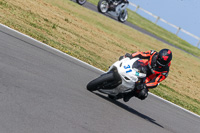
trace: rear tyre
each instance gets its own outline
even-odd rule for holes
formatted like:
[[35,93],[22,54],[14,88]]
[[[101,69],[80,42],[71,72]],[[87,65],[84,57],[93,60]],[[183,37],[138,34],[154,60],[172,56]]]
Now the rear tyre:
[[81,5],[82,5],[88,0],[76,0],[77,3]]
[[107,12],[109,7],[109,2],[108,4],[107,0],[100,0],[98,3],[97,8],[99,12],[103,13],[103,14]]
[[108,95],[108,99],[109,98],[113,100],[116,100],[116,96],[110,95]]
[[109,73],[104,74],[88,83],[87,85],[87,89],[90,91],[95,91],[101,89],[103,89],[105,84],[108,83],[110,83],[108,82],[114,80],[114,74],[111,72]]

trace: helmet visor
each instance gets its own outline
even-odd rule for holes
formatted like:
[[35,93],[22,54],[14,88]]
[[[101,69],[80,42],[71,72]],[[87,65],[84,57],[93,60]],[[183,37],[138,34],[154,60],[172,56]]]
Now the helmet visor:
[[166,66],[163,64],[158,60],[156,61],[159,66],[164,66],[162,67]]

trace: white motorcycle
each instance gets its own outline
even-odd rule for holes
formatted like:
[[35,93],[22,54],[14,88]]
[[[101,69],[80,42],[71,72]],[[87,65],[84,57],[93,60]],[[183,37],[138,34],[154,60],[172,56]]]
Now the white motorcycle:
[[131,59],[127,57],[115,62],[109,69],[105,74],[103,74],[99,77],[93,80],[87,84],[87,89],[90,91],[97,91],[101,92],[105,94],[108,94],[109,98],[117,100],[118,98],[117,97],[124,94],[134,90],[136,87],[136,86],[141,84],[144,83],[146,76],[147,71],[149,70],[149,66],[144,64],[141,59],[137,58],[135,58]]
[[128,0],[126,3],[122,3],[120,4],[119,5],[120,1],[112,0],[100,0],[98,3],[97,7],[99,12],[103,13],[103,14],[107,13],[115,17],[117,17],[120,22],[124,22],[126,21],[128,17],[128,13],[126,9],[129,4]]
[[77,3],[81,5],[85,4],[87,0],[76,0]]

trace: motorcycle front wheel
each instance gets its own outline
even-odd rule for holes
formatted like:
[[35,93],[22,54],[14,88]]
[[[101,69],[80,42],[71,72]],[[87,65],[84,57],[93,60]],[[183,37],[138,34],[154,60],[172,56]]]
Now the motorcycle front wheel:
[[86,4],[84,3],[88,0],[76,0],[77,3],[81,5]]
[[108,73],[104,74],[88,83],[87,85],[87,89],[90,91],[95,91],[101,89],[105,88],[104,87],[104,85],[105,85],[111,81],[115,80],[114,79],[114,75],[113,72]]
[[109,4],[107,0],[100,0],[98,3],[97,7],[99,12],[103,13],[103,14],[107,12],[109,7]]
[[124,11],[121,11],[118,17],[118,20],[123,23],[127,20],[128,16],[128,14],[127,10],[122,10]]

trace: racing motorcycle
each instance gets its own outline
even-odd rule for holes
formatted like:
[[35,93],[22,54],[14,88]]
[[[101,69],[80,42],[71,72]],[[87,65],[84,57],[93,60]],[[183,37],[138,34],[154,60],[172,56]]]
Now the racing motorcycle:
[[87,0],[76,0],[77,3],[81,5],[85,4]]
[[117,100],[124,97],[123,96],[124,94],[136,90],[134,91],[138,90],[135,88],[143,83],[144,83],[146,76],[147,71],[148,71],[150,66],[145,64],[142,60],[138,58],[134,58],[130,59],[129,57],[120,57],[119,61],[117,61],[111,66],[110,67],[108,71],[90,82],[87,85],[87,89],[90,91],[98,91],[105,94],[108,94],[108,97],[112,99]]
[[120,4],[119,5],[120,1],[112,0],[100,0],[98,3],[97,7],[99,12],[103,13],[103,14],[107,13],[111,15],[112,16],[117,17],[120,22],[124,22],[126,21],[128,17],[128,13],[126,9],[129,4],[128,0],[126,3],[122,3]]

